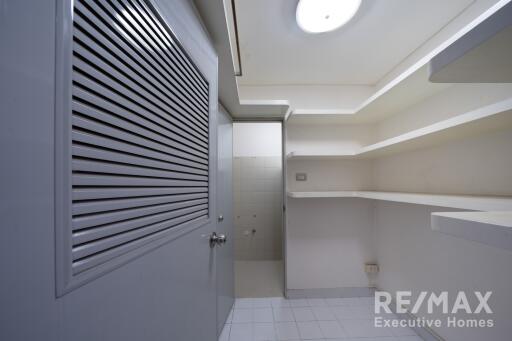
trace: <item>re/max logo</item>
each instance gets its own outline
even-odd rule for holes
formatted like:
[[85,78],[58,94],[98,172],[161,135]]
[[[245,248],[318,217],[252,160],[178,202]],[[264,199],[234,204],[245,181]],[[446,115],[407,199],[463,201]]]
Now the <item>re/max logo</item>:
[[[412,293],[409,291],[397,291],[395,297],[396,309],[396,313],[404,313],[409,312],[416,315],[422,306],[422,305],[427,304],[427,313],[432,314],[435,309],[440,310],[443,314],[463,312],[470,314],[477,314],[483,311],[488,314],[493,314],[487,302],[493,293],[489,291],[484,294],[476,290],[473,294],[476,298],[478,303],[473,310],[465,292],[461,291],[458,292],[452,306],[450,306],[449,296],[448,292],[441,292],[438,296],[435,292],[430,293],[425,291],[420,292],[416,300],[412,306],[412,310],[406,309],[411,306],[411,301]],[[388,313],[392,313],[390,306],[392,303],[392,296],[389,292],[377,291],[375,294],[375,313],[378,314],[383,312]]]

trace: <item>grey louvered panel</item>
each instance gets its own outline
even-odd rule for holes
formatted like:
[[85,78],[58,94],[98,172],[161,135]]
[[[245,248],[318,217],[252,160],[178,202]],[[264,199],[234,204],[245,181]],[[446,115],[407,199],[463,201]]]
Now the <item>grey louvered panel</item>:
[[[143,51],[134,50],[112,31],[100,22],[96,22],[94,26],[91,25],[80,16],[78,11],[78,15],[75,18],[75,28],[74,32],[79,40],[88,46],[95,46],[95,49],[101,49],[110,53],[115,56],[128,68],[139,74],[161,92],[165,95],[169,91],[174,92],[173,89],[177,89],[179,93],[195,101],[193,104],[207,120],[208,104],[204,98],[200,98],[197,93],[189,89],[184,88],[180,83],[172,79],[167,79],[164,77],[148,63],[143,59],[137,57],[138,54],[143,53]],[[89,37],[94,34],[94,40]],[[106,36],[102,35],[106,32]],[[114,61],[117,60],[114,56]]]
[[153,187],[117,188],[119,187],[111,188],[100,187],[96,188],[74,188],[72,192],[72,197],[73,201],[102,199],[123,198],[131,198],[151,196],[171,195],[189,193],[207,193],[208,188],[204,187]]
[[[177,60],[178,63],[171,63],[171,65],[177,64],[172,73],[162,65],[162,60],[141,39],[137,39],[138,35],[134,32],[132,27],[126,28],[121,22],[122,16],[114,14],[115,10],[101,2],[88,1],[79,3],[75,6],[77,17],[76,21],[79,27],[83,27],[83,22],[80,22],[80,15],[83,14],[96,27],[103,32],[99,35],[109,38],[125,50],[135,52],[137,56],[133,59],[138,62],[146,62],[152,69],[159,70],[158,73],[163,75],[168,79],[173,79],[179,83],[183,83],[184,87],[194,92],[207,104],[208,94],[207,87],[202,82],[194,81],[191,70],[186,68]],[[129,23],[123,20],[127,24]]]
[[189,128],[194,129],[202,133],[207,132],[208,129],[206,121],[199,118],[195,110],[187,105],[182,104],[183,101],[175,97],[170,99],[164,98],[163,100],[148,89],[142,85],[148,86],[141,77],[135,81],[124,75],[130,69],[125,69],[120,71],[94,56],[85,52],[83,57],[79,52],[75,50],[73,62],[75,68],[103,83],[110,87],[115,88],[114,85],[121,84],[125,88],[132,101],[143,104],[154,111],[156,107],[160,112],[165,112],[180,117],[183,115],[187,115],[189,119],[185,120],[181,119],[182,123],[188,124]]
[[[194,90],[189,87],[183,86],[181,80],[176,78],[168,77],[159,70],[146,61],[151,59],[150,55],[143,50],[139,49],[135,50],[130,46],[115,32],[103,25],[96,23],[92,25],[82,19],[78,13],[74,31],[75,39],[75,43],[80,44],[83,48],[79,49],[75,44],[75,50],[90,53],[104,60],[129,74],[133,72],[137,73],[141,79],[142,78],[165,96],[170,95],[160,90],[165,88],[173,94],[184,98],[176,97],[180,101],[189,103],[193,107],[197,109],[207,118],[208,104],[204,95],[200,96]],[[102,33],[107,32],[107,37],[103,37],[97,38],[97,34],[92,39],[91,35],[95,33]],[[137,58],[141,56],[145,59]]]
[[73,144],[72,149],[73,155],[90,159],[110,161],[119,163],[139,166],[143,166],[151,168],[174,171],[178,172],[202,175],[207,176],[208,172],[204,170],[187,167],[167,162],[163,162],[146,158],[119,153],[97,148],[77,144]]
[[[144,228],[146,226],[164,222],[168,223],[173,220],[178,219],[175,212],[168,212],[146,216],[139,218],[108,224],[102,226],[89,229],[74,231],[73,234],[73,245],[80,245],[90,241],[96,240],[133,230]],[[203,210],[203,215],[204,215],[205,210]]]
[[[148,227],[148,234],[141,236],[141,231],[136,231],[129,235],[130,238],[124,238],[131,241],[119,244],[115,247],[113,247],[97,254],[94,254],[88,257],[74,261],[72,265],[72,271],[74,275],[78,274],[108,261],[125,253],[129,252],[157,239],[162,237],[167,230],[173,228],[175,229],[180,227],[180,225],[189,225],[201,223],[208,211],[199,211],[184,217],[181,217],[169,222],[162,223],[157,226]],[[140,239],[134,239],[138,237]]]
[[201,210],[188,208],[175,213],[174,219],[154,224],[144,226],[141,228],[130,230],[126,232],[113,235],[110,237],[101,238],[93,241],[78,245],[73,247],[73,260],[76,260],[93,255],[108,249],[142,237],[158,231],[169,226],[168,224],[179,223],[183,220],[185,221],[189,219],[191,215],[198,217],[205,214],[205,209]]
[[[171,105],[186,109],[188,113],[194,116],[197,122],[204,126],[207,125],[207,108],[195,105],[194,99],[190,98],[188,93],[184,95],[180,94],[176,95],[167,89],[162,89],[155,86],[154,81],[149,81],[153,78],[142,69],[134,71],[135,67],[128,66],[125,61],[121,61],[117,59],[107,51],[103,50],[100,46],[96,46],[92,40],[88,41],[87,37],[82,37],[80,42],[83,38],[85,46],[80,43],[75,43],[74,47],[75,55],[79,58],[90,64],[94,67],[98,67],[105,71],[110,72],[119,80],[129,82],[132,89],[143,89],[142,93],[148,93],[150,98],[162,105],[167,106],[166,101],[172,101]],[[81,35],[80,31],[76,32]]]
[[[169,73],[177,72],[173,67],[179,66],[184,70],[187,79],[184,81],[190,81],[189,86],[195,87],[199,84],[199,88],[203,90],[203,94],[207,93],[207,88],[205,82],[196,70],[187,61],[188,58],[181,58],[179,51],[175,48],[177,44],[173,44],[166,46],[158,46],[159,37],[150,37],[143,27],[144,19],[136,18],[132,14],[137,12],[136,7],[131,4],[142,3],[139,1],[130,1],[130,5],[125,0],[115,0],[110,2],[111,7],[116,12],[120,12],[121,15],[115,17],[118,19],[131,26],[133,28],[127,33],[131,33],[134,39],[144,45],[147,49],[155,51],[155,56],[158,56],[165,64],[169,68]],[[169,51],[178,52],[177,54],[169,54]],[[168,63],[169,60],[173,60],[177,63]],[[125,6],[121,5],[123,2]]]
[[189,201],[174,203],[157,205],[139,208],[132,208],[123,210],[119,210],[111,212],[93,214],[74,216],[72,223],[73,230],[77,230],[90,227],[112,223],[113,222],[132,219],[154,214],[182,209],[189,211],[194,210],[200,207],[203,209],[207,208],[208,198],[204,199],[198,199]]
[[73,94],[74,98],[73,105],[73,109],[79,106],[83,109],[87,107],[94,107],[94,111],[89,110],[87,113],[101,115],[103,119],[107,119],[108,116],[112,117],[111,120],[115,117],[121,118],[132,123],[146,128],[162,135],[172,134],[168,137],[176,136],[175,140],[179,138],[185,145],[193,148],[204,147],[204,141],[199,140],[192,136],[188,139],[184,138],[183,132],[179,129],[168,122],[156,116],[142,116],[136,112],[131,110],[125,106],[122,106],[112,101],[112,97],[108,99],[99,94],[91,92],[91,89],[82,89],[79,85],[75,85],[73,89]]
[[205,155],[195,151],[194,155],[191,153],[182,152],[177,149],[169,147],[161,143],[155,142],[147,138],[124,131],[118,128],[109,126],[93,120],[83,117],[76,112],[72,119],[72,123],[74,127],[78,127],[91,132],[96,133],[125,142],[150,149],[167,153],[167,154],[183,158],[198,163],[206,163],[207,159]]
[[[166,54],[172,59],[176,58],[185,69],[190,72],[195,81],[198,81],[203,90],[207,93],[207,84],[202,75],[198,72],[197,68],[193,65],[188,57],[184,53],[180,46],[169,35],[167,31],[161,24],[157,17],[150,15],[151,11],[145,3],[139,0],[135,1],[130,0],[129,2],[133,5],[132,13],[137,13],[144,19],[139,22],[143,23],[146,22],[149,28],[148,32],[156,33],[153,36],[155,42],[160,42],[163,52],[169,51],[174,55],[170,56]],[[126,6],[127,0],[121,0]]]
[[207,170],[209,166],[204,162],[197,162],[178,157],[144,147],[140,147],[132,144],[115,140],[114,139],[85,132],[74,130],[72,134],[73,141],[110,150],[124,152],[128,155],[133,155],[146,157],[152,159],[168,162],[200,169]]
[[[85,120],[87,121],[81,123],[88,126],[81,126],[88,130],[97,132],[101,134],[108,134],[104,131],[109,128],[126,134],[139,136],[143,136],[147,139],[149,139],[153,142],[165,145],[181,152],[193,154],[201,158],[207,158],[207,149],[202,146],[193,146],[196,148],[192,148],[164,135],[154,133],[144,127],[139,126],[105,113],[98,109],[75,102],[73,104],[73,110],[76,115],[76,121]],[[94,123],[97,124],[97,130],[92,126]],[[76,126],[80,126],[79,122],[74,122]]]
[[185,118],[176,110],[171,110],[168,112],[152,103],[140,96],[135,92],[101,73],[97,72],[92,69],[87,70],[90,74],[82,69],[77,68],[73,74],[73,81],[82,85],[86,88],[92,89],[98,93],[102,93],[106,91],[112,91],[118,94],[119,101],[123,103],[136,105],[137,111],[159,116],[186,132],[195,136],[207,143],[207,138],[208,132],[206,127],[200,127],[194,124]]
[[138,0],[101,1],[97,0],[75,0],[74,8],[72,72],[71,153],[70,168],[72,201],[71,206],[71,266],[73,274],[78,274],[159,238],[169,230],[197,226],[209,219],[209,159],[210,155],[209,94],[208,83],[191,61],[171,33],[165,28],[152,7]]
[[207,193],[195,193],[193,194],[157,196],[151,197],[132,198],[112,200],[98,200],[83,202],[78,202],[73,205],[73,215],[79,215],[110,211],[130,208],[137,207],[141,207],[167,203],[187,201],[197,199],[207,199],[208,195]]
[[163,170],[159,170],[145,167],[129,166],[112,163],[108,163],[104,161],[97,161],[82,159],[77,159],[75,156],[72,162],[72,170],[83,173],[91,172],[92,173],[113,174],[146,177],[152,177],[165,179],[182,180],[180,179],[187,180],[208,181],[208,177],[203,175],[198,175],[175,172]]
[[157,187],[164,186],[174,186],[178,187],[182,186],[187,187],[207,187],[208,183],[201,181],[178,180],[140,177],[119,176],[103,175],[93,175],[78,173],[74,173],[72,177],[72,182],[73,186],[119,186],[117,187],[153,186]]

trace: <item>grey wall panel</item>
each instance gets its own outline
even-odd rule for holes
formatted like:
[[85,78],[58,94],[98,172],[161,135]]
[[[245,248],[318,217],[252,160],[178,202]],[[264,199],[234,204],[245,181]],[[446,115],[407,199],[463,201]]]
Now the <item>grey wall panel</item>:
[[[0,221],[0,340],[82,341],[143,340],[215,340],[216,322],[214,251],[209,247],[208,236],[215,228],[213,221],[187,233],[177,233],[172,241],[156,238],[157,245],[129,263],[121,262],[102,276],[60,297],[56,297],[55,264],[55,225],[60,206],[54,205],[55,181],[61,179],[54,169],[55,155],[55,107],[60,105],[53,99],[66,91],[55,84],[55,26],[69,26],[70,13],[64,5],[71,1],[53,1],[19,0],[0,3],[0,40],[3,47],[0,52],[1,92],[0,139],[1,168]],[[128,126],[146,130],[152,134],[152,143],[161,143],[176,150],[176,141],[162,132],[172,123],[158,115],[162,109],[154,106],[168,97],[163,94],[173,90],[173,97],[184,92],[183,84],[198,83],[198,90],[188,94],[190,98],[203,100],[195,108],[199,113],[206,106],[210,112],[216,112],[217,84],[217,63],[215,53],[196,16],[195,10],[187,0],[154,1],[201,72],[194,71],[181,50],[172,50],[181,61],[181,69],[193,72],[159,92],[154,87],[158,76],[154,70],[144,69],[142,64],[132,71],[146,72],[146,83],[142,82],[138,91],[152,101],[156,113],[149,118],[143,118],[132,109],[123,107],[104,90],[101,100],[110,105],[107,111],[121,123],[117,129],[126,133]],[[201,128],[185,130],[175,127],[175,134],[188,144],[180,152],[196,150],[198,159],[190,160],[142,146],[130,145],[135,151],[122,166],[131,166],[141,170],[155,170],[201,176],[209,169],[208,182],[214,189],[208,193],[204,187],[185,187],[174,190],[146,186],[133,188],[77,188],[69,193],[69,197],[78,200],[105,199],[105,208],[125,209],[123,198],[128,196],[150,201],[153,206],[209,198],[209,210],[215,212],[215,183],[216,153],[215,146],[208,150],[209,162],[203,162],[199,154],[204,152],[204,114],[198,114],[193,121]],[[72,150],[84,159],[97,156],[104,161],[128,146],[120,140],[112,150],[85,146],[85,139]],[[76,214],[101,213],[102,207],[91,205],[76,206]],[[92,95],[81,88],[75,91],[83,100],[78,103],[82,109],[89,104]],[[111,136],[89,135],[78,132],[72,136],[88,138],[108,143]],[[216,117],[212,117],[208,126],[208,136],[216,140]],[[209,80],[209,101],[205,102],[207,86],[199,81],[201,74]],[[165,202],[165,197],[173,194],[186,196],[183,200]],[[153,222],[144,221],[158,229],[159,222],[155,213]],[[176,123],[188,128],[182,116]],[[85,234],[77,234],[75,238],[95,238]],[[175,105],[186,106],[186,101]],[[120,226],[104,225],[114,229]],[[127,56],[135,51],[125,51]]]
[[[136,251],[165,235],[166,230],[185,230],[204,225],[209,219],[209,197],[191,200],[152,203],[161,196],[145,197],[145,201],[122,198],[132,204],[120,208],[108,205],[110,198],[91,197],[84,201],[66,196],[70,189],[132,188],[147,187],[172,189],[201,188],[205,191],[212,189],[209,180],[209,111],[202,106],[209,101],[209,82],[193,62],[155,9],[148,3],[138,0],[104,2],[92,0],[75,0],[74,5],[71,69],[72,103],[70,111],[64,109],[56,119],[71,123],[58,131],[57,140],[62,147],[57,153],[63,153],[62,172],[62,185],[56,191],[63,191],[61,204],[71,210],[71,218],[57,225],[59,235],[63,236],[58,262],[63,268],[58,274],[59,294],[63,294],[100,275],[92,271],[102,264],[103,271],[117,264],[111,262],[115,257]],[[119,56],[95,42],[110,40],[115,35],[125,48],[137,52],[132,55],[130,66],[122,62],[125,54],[118,49]],[[156,118],[165,123],[157,133],[135,122],[134,117],[150,122]],[[171,156],[173,160],[160,160],[157,167],[146,155],[147,150]],[[146,82],[147,75],[137,71],[133,66],[143,64],[157,77],[152,83]],[[105,203],[100,210],[84,212],[74,209],[91,203],[91,199],[98,207]],[[100,22],[109,29],[109,33],[95,28]],[[129,118],[125,119],[125,107],[130,109]],[[63,97],[67,109],[71,99]],[[69,214],[64,208],[60,213],[69,218]],[[67,137],[66,129],[70,129],[71,142]],[[119,109],[110,113],[113,103]],[[175,81],[173,88],[168,90],[167,85]],[[192,166],[190,172],[182,163]],[[133,162],[135,153],[138,162]],[[194,98],[193,93],[202,95]],[[65,78],[64,86],[69,85]]]
[[0,233],[0,340],[53,340],[62,341],[61,324],[63,302],[55,300],[53,192],[53,151],[54,127],[55,1],[20,0],[16,1],[0,1],[0,110]]

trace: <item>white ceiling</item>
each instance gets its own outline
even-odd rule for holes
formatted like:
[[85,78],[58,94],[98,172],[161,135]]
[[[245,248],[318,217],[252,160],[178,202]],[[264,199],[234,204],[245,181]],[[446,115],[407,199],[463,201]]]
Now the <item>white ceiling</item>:
[[236,0],[236,8],[240,42],[243,74],[238,80],[240,85],[332,85],[336,84],[353,85],[374,85],[405,58],[475,1],[473,0],[364,0],[358,13],[347,25],[334,32],[317,35],[310,35],[300,30],[295,21],[295,11],[297,0]]

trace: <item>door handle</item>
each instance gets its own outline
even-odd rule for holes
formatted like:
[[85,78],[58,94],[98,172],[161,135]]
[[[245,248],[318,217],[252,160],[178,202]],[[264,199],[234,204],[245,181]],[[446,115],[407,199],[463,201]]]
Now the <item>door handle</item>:
[[213,232],[210,237],[210,247],[213,247],[217,245],[222,245],[226,243],[227,241],[227,237],[223,234],[216,235],[218,234],[215,232]]
[[218,222],[222,222],[224,219],[223,215],[222,214],[218,216]]

